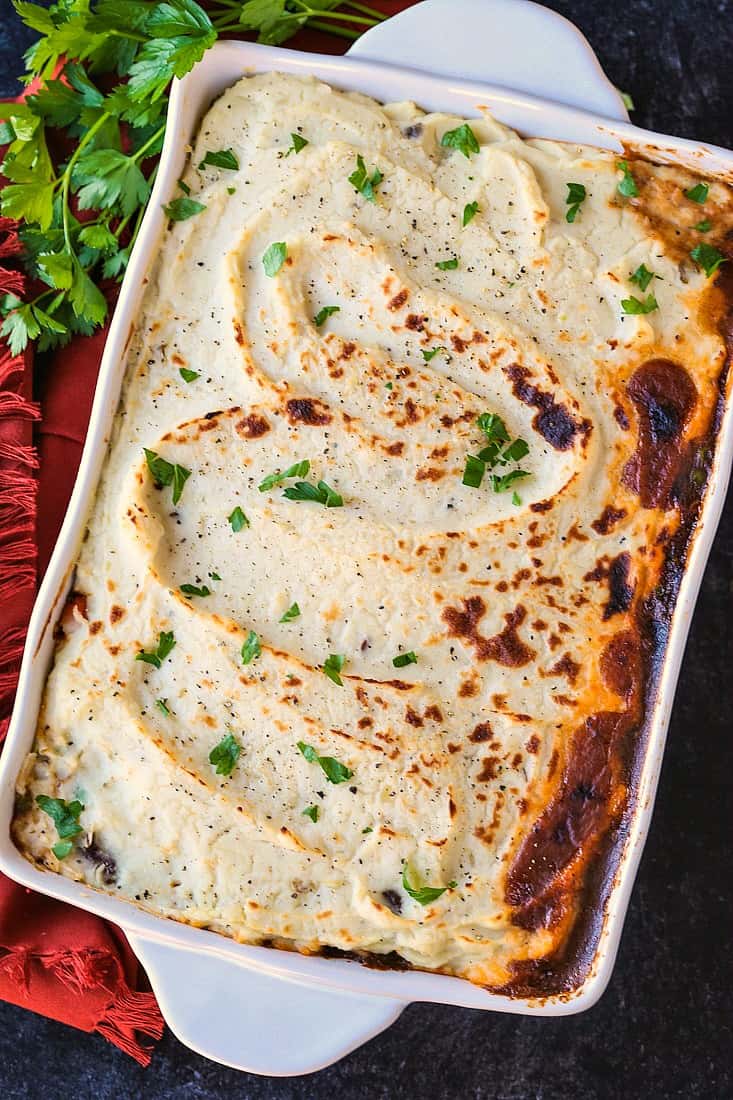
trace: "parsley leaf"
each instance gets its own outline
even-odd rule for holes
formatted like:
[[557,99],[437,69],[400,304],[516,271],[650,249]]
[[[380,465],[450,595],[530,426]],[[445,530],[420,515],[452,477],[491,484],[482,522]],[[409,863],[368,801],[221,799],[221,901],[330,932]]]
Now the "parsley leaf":
[[340,306],[323,306],[314,318],[314,323],[316,327],[322,326],[328,317],[340,311]]
[[245,641],[242,646],[241,651],[241,657],[243,665],[248,665],[255,659],[261,655],[261,646],[259,637],[255,631],[250,630]]
[[236,506],[228,517],[228,520],[234,533],[238,533],[244,528],[249,526],[249,520],[243,511],[240,506]]
[[278,153],[278,157],[282,159],[286,158],[292,153],[298,154],[309,144],[308,140],[302,137],[299,133],[293,132],[291,135],[291,144],[286,151],[282,151]]
[[684,192],[685,197],[691,201],[701,205],[707,201],[709,190],[708,184],[700,182]]
[[334,784],[339,784],[353,777],[353,772],[347,767],[334,758],[327,756],[320,756],[315,748],[302,741],[298,741],[297,747],[305,759],[310,763],[317,763],[323,770],[328,781]]
[[630,281],[638,285],[641,291],[644,292],[653,278],[658,277],[642,263],[637,268],[630,276]]
[[639,193],[637,185],[626,160],[619,160],[616,165],[617,169],[622,172],[622,179],[618,182],[617,189],[620,194],[625,197],[637,197]]
[[137,654],[135,659],[152,665],[159,670],[163,661],[170,653],[176,644],[173,632],[160,632],[156,649],[153,651],[146,651],[142,650]]
[[206,585],[198,586],[188,583],[180,586],[180,590],[184,595],[191,596],[206,597],[211,595],[211,591]]
[[574,222],[582,204],[588,195],[584,185],[577,183],[568,182],[566,185],[568,189],[568,194],[566,198],[566,203],[569,207],[566,213],[566,220],[569,224]]
[[433,887],[417,884],[411,885],[408,879],[408,863],[403,864],[402,879],[402,886],[408,895],[421,905],[426,906],[439,898],[446,890],[450,890],[455,888],[457,884],[455,881],[451,881],[446,887]]
[[696,231],[704,233],[709,231],[712,227],[712,222],[708,219],[704,219],[694,225],[693,228]]
[[185,483],[192,472],[179,464],[172,464],[151,450],[144,448],[147,465],[155,481],[157,489],[171,485],[173,489],[172,498],[173,504],[177,504],[180,500]]
[[723,262],[726,262],[726,257],[716,248],[706,243],[701,243],[691,250],[690,255],[695,262],[705,273],[708,278],[712,276],[718,269]]
[[319,816],[319,805],[311,805],[302,811],[302,815],[309,817],[313,823],[317,823]]
[[268,247],[262,257],[262,261],[265,273],[269,277],[273,277],[277,275],[285,262],[287,255],[287,245],[283,242],[275,242]]
[[183,367],[179,369],[179,374],[186,383],[191,383],[200,377],[200,373],[187,368]]
[[73,848],[73,841],[69,840],[64,841],[60,841],[53,845],[51,850],[58,860],[63,860],[69,855]]
[[155,706],[167,717],[170,717],[171,712],[167,704],[167,699],[160,698],[156,700]]
[[448,260],[436,262],[435,267],[443,271],[450,270],[454,270],[458,268],[458,257],[454,257]]
[[216,774],[226,776],[230,775],[241,753],[241,746],[232,734],[228,733],[211,751],[208,758],[210,763],[216,767]]
[[260,492],[265,492],[279,484],[286,479],[292,477],[304,477],[309,473],[310,466],[309,460],[301,460],[282,472],[278,471],[269,475],[262,481],[258,487]]
[[343,668],[345,661],[345,656],[337,654],[330,654],[324,663],[322,670],[328,678],[338,686],[344,686],[340,674]]
[[226,150],[214,151],[207,151],[204,157],[198,165],[199,171],[207,166],[217,167],[222,169],[235,170],[239,169],[239,161],[231,148]]
[[52,819],[56,827],[57,833],[60,839],[67,839],[77,835],[83,831],[79,821],[80,814],[85,808],[82,802],[75,800],[68,802],[64,799],[51,797],[42,794],[36,796],[36,802],[40,809]]
[[283,495],[286,499],[297,502],[311,502],[318,503],[328,508],[343,506],[343,498],[325,482],[321,480],[314,486],[307,482],[299,481],[293,486],[288,486],[284,491]]
[[294,602],[282,616],[279,620],[280,623],[288,623],[299,617],[301,613],[298,603]]
[[425,361],[428,362],[432,360],[438,353],[447,353],[447,348],[444,346],[437,346],[431,349],[422,349],[422,355]]
[[471,153],[476,154],[480,152],[480,147],[477,139],[473,131],[468,123],[463,123],[462,125],[454,129],[446,131],[443,135],[440,143],[442,147],[458,149],[466,158],[470,158]]
[[167,217],[172,221],[177,222],[187,220],[205,210],[206,206],[196,200],[189,198],[186,194],[173,199],[167,204],[163,204],[163,209]]
[[634,296],[621,300],[621,307],[624,313],[628,315],[643,315],[648,314],[658,309],[658,304],[654,295],[650,293],[643,302]]
[[462,226],[465,227],[470,223],[479,211],[479,205],[476,200],[465,205],[462,218]]
[[368,174],[363,157],[359,154],[357,157],[357,169],[347,178],[358,193],[362,194],[369,202],[376,202],[376,195],[375,190],[384,178],[379,169],[375,167],[371,176]]
[[114,149],[102,149],[86,152],[80,157],[71,174],[72,188],[77,191],[77,204],[83,210],[94,208],[106,209],[117,207],[123,215],[130,215],[142,204],[146,203],[150,192],[150,186],[135,158]]
[[405,667],[410,664],[417,664],[418,659],[413,650],[397,655],[393,658],[392,663],[395,668],[400,668]]

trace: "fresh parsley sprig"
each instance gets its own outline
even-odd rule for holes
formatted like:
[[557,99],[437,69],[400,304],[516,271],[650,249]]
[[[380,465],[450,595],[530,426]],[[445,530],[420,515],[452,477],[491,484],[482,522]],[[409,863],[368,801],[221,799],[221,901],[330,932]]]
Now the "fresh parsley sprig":
[[[25,82],[35,81],[39,88],[23,103],[6,104],[0,110],[0,144],[7,147],[0,169],[8,181],[0,199],[0,213],[19,222],[26,272],[40,288],[28,302],[10,294],[0,297],[0,336],[5,337],[13,354],[19,354],[30,341],[37,341],[40,351],[65,344],[76,334],[90,335],[107,317],[106,283],[122,280],[148,203],[163,142],[168,87],[172,78],[185,76],[223,32],[255,32],[260,41],[279,45],[306,24],[351,39],[386,17],[366,4],[323,0],[214,0],[205,10],[193,0],[59,0],[47,7],[24,0],[13,0],[19,17],[40,36],[25,54]],[[182,220],[202,211],[203,205],[186,195],[175,198],[166,207],[171,220]],[[200,166],[236,170],[239,162],[231,149],[207,151]],[[306,139],[293,135],[292,152],[300,152]]]
[[[328,781],[336,785],[344,782],[351,778],[353,774],[351,770],[336,759],[328,756],[320,756],[314,747],[302,741],[298,741],[297,747],[305,759],[310,763],[317,763],[323,771]],[[316,817],[311,819],[315,821]]]

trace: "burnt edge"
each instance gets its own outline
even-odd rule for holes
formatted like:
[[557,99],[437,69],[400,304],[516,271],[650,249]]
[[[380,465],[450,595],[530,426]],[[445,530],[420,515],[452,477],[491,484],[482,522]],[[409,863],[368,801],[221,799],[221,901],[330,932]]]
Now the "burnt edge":
[[[725,297],[718,325],[727,353],[717,380],[717,396],[706,432],[691,445],[674,489],[677,495],[680,520],[678,528],[667,543],[657,584],[636,607],[636,620],[640,641],[642,693],[642,719],[629,728],[618,747],[628,794],[620,819],[609,824],[581,872],[574,908],[575,918],[568,935],[554,954],[513,964],[516,977],[500,986],[481,985],[487,992],[512,998],[544,999],[573,995],[591,973],[606,918],[607,905],[626,846],[630,826],[637,811],[640,776],[644,766],[651,727],[677,599],[705,501],[725,409],[727,380],[733,363],[733,262],[720,270],[713,287]],[[355,960],[369,968],[381,970],[419,970],[393,950],[389,955],[324,947],[314,954]]]

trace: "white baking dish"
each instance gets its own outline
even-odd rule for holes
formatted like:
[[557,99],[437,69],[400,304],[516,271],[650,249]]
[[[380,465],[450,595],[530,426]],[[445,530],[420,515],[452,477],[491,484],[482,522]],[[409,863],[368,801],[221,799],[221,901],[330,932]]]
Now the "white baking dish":
[[343,59],[240,43],[218,43],[188,77],[174,85],[164,150],[155,187],[120,295],[104,353],[87,441],[71,503],[31,621],[14,712],[0,768],[0,869],[26,886],[99,914],[121,926],[146,969],[169,1025],[184,1043],[212,1059],[253,1072],[286,1075],[310,1072],[334,1061],[390,1024],[410,1001],[430,1001],[523,1014],[560,1015],[586,1010],[602,994],[611,974],[633,880],[649,824],[673,696],[693,607],[725,496],[733,452],[733,409],[725,412],[704,509],[681,586],[626,846],[615,878],[594,963],[583,985],[573,993],[542,1001],[499,997],[459,979],[421,972],[372,971],[354,962],[241,945],[215,934],[151,916],[128,904],[65,878],[35,869],[15,850],[9,835],[16,775],[33,738],[42,691],[53,650],[53,629],[72,581],[73,567],[105,453],[122,380],[124,350],[140,304],[144,276],[165,223],[160,204],[172,195],[199,119],[214,97],[245,73],[273,70],[316,75],[338,87],[365,92],[384,102],[411,98],[423,107],[471,116],[478,105],[490,106],[496,117],[526,134],[586,142],[618,150],[624,141],[707,172],[733,175],[733,153],[645,132],[630,125],[619,94],[606,79],[586,41],[572,25],[544,8],[517,0],[426,0],[366,34]]

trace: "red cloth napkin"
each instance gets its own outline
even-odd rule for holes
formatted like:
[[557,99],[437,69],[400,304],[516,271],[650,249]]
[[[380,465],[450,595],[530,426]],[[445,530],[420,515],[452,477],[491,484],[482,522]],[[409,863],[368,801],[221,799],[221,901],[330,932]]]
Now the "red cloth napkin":
[[[0,739],[4,737],[12,708],[24,638],[39,578],[47,566],[69,500],[84,443],[98,369],[107,329],[89,338],[79,338],[35,366],[32,349],[16,358],[0,343]],[[163,1020],[153,994],[145,990],[145,977],[120,930],[93,915],[34,893],[0,875],[0,998],[88,1031],[98,1031],[145,1066],[150,1062],[151,1043],[144,1041],[161,1037]],[[21,247],[13,223],[0,217],[0,293],[11,292],[23,296],[24,279],[14,268]],[[301,32],[291,43],[296,48],[328,53],[342,53],[348,43],[322,32]],[[393,14],[411,4],[403,0],[370,0],[384,14]]]

